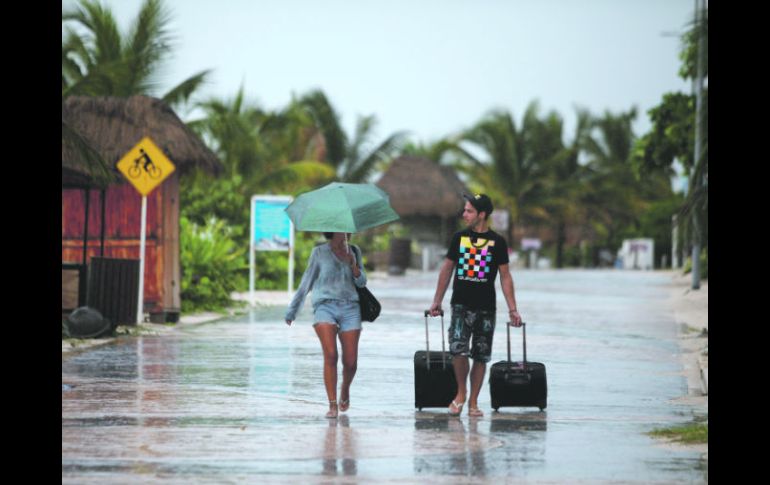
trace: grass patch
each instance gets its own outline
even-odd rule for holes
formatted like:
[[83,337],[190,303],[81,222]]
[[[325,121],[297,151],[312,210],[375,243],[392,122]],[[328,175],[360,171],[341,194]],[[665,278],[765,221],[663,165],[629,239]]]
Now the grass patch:
[[686,444],[708,444],[708,423],[696,423],[687,425],[663,429],[656,429],[649,433],[652,437],[665,438],[670,439],[674,441]]
[[137,324],[135,325],[120,325],[116,328],[115,332],[116,336],[128,336],[132,337],[145,336],[155,336],[160,334],[156,329],[149,327],[145,326],[142,324]]

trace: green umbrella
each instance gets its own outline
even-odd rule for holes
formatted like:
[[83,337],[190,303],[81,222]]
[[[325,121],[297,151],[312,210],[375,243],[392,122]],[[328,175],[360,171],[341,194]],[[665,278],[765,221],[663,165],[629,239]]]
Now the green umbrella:
[[337,232],[354,233],[400,219],[398,215],[389,204],[389,195],[373,184],[356,184],[333,182],[321,188],[300,195],[285,209],[298,231]]

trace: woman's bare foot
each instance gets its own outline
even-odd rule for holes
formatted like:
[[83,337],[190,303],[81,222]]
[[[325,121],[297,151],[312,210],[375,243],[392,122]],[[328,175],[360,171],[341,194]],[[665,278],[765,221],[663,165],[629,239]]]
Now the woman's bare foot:
[[329,411],[325,414],[326,418],[333,419],[338,417],[338,411],[337,402],[336,400],[334,401],[329,401],[330,406]]
[[340,389],[339,412],[345,412],[349,409],[350,405],[349,392],[349,388],[346,392],[344,389]]

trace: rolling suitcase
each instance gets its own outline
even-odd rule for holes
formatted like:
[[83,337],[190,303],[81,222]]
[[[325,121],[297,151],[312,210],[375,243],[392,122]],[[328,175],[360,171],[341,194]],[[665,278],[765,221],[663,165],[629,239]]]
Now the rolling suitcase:
[[526,358],[526,324],[522,322],[523,340],[523,362],[511,362],[510,324],[506,323],[507,331],[507,338],[508,360],[495,363],[491,368],[489,383],[492,406],[495,411],[504,406],[513,407],[538,407],[541,411],[547,407],[547,390],[546,369],[544,363],[534,362],[528,362]]
[[426,351],[416,351],[414,358],[415,407],[421,410],[425,407],[448,407],[457,394],[457,388],[451,354],[445,351],[444,338],[443,310],[441,314],[442,342],[442,352],[429,350],[429,338],[428,321],[429,311],[425,310],[426,339]]

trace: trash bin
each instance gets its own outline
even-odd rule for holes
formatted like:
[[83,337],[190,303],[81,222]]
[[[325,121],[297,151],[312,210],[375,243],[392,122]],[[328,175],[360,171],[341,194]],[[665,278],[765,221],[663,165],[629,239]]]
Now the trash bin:
[[390,251],[388,267],[388,273],[391,275],[402,275],[410,264],[411,258],[411,239],[392,238],[390,242]]
[[87,306],[99,311],[103,317],[116,324],[135,324],[137,320],[137,309],[139,274],[139,259],[124,259],[93,257],[90,262],[88,270],[87,301]]

